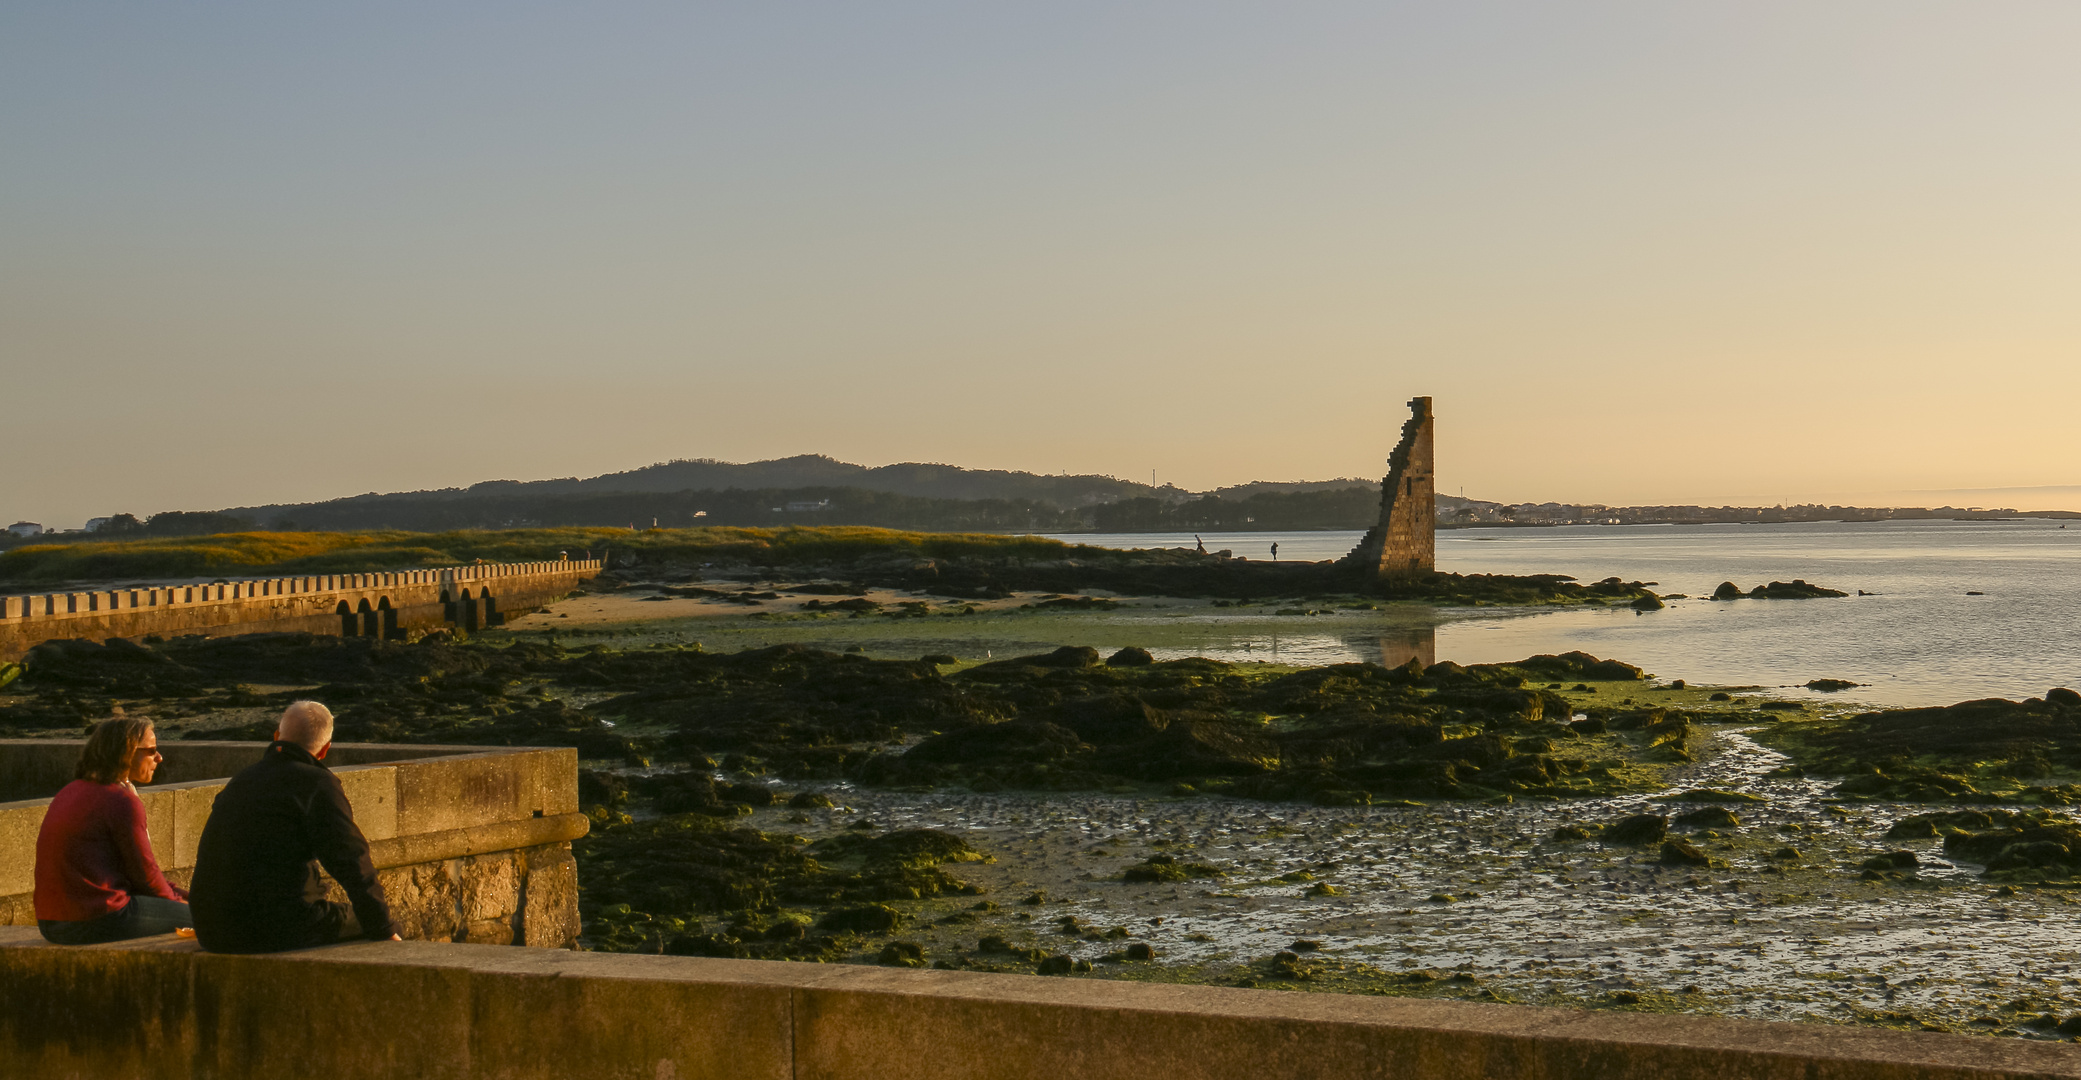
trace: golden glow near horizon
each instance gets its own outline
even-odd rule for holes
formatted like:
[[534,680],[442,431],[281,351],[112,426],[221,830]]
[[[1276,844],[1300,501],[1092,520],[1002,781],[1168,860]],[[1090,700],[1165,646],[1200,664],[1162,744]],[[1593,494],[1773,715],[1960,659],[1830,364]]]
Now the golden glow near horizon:
[[1377,475],[1411,395],[1436,397],[1441,489],[1509,502],[1938,504],[2081,509],[2072,415],[2081,391],[2081,141],[2075,133],[2081,7],[2059,3],[1516,3],[1475,5],[887,4],[728,10],[372,5],[295,12],[264,4],[14,6],[0,28],[0,412],[9,448],[0,513],[71,526],[92,514],[191,509],[613,471],[684,456],[750,460],[815,452],[866,464],[906,461],[1159,479],[1197,489],[1252,480]]

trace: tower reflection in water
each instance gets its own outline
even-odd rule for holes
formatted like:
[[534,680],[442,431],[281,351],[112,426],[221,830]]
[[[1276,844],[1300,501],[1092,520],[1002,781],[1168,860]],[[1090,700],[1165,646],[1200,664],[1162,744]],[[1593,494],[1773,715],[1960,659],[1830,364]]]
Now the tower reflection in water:
[[1347,639],[1354,653],[1363,656],[1367,654],[1376,638],[1380,664],[1392,668],[1405,666],[1413,659],[1426,668],[1436,662],[1436,626],[1428,624],[1399,628],[1367,638],[1353,638]]

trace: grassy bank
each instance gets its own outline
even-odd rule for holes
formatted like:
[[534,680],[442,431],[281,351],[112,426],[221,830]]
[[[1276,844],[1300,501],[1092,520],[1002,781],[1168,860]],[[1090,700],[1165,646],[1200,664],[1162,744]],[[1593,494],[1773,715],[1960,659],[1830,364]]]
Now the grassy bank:
[[194,578],[370,572],[492,562],[555,559],[556,555],[611,552],[611,581],[759,580],[782,577],[813,578],[971,599],[1001,599],[1019,591],[1066,593],[1105,590],[1119,595],[1250,599],[1355,596],[1461,605],[1658,604],[1643,584],[1613,578],[1587,585],[1559,575],[1506,576],[1435,573],[1404,581],[1369,581],[1354,567],[1328,562],[1264,562],[1178,548],[1123,550],[1080,545],[1028,535],[918,532],[839,526],[835,527],[650,529],[580,528],[405,532],[253,532],[194,537],[31,544],[0,553],[0,588],[24,590],[70,582],[148,582]]
[[1060,558],[1072,550],[1091,558],[1119,555],[1029,536],[915,532],[859,527],[769,529],[720,527],[632,531],[620,528],[477,530],[430,533],[391,530],[354,532],[251,532],[193,537],[23,545],[0,554],[0,584],[43,584],[56,582],[366,572],[459,565],[478,560],[501,562],[553,559],[560,553],[611,550],[672,563],[733,562],[779,565],[853,561],[870,556],[909,555],[931,558]]

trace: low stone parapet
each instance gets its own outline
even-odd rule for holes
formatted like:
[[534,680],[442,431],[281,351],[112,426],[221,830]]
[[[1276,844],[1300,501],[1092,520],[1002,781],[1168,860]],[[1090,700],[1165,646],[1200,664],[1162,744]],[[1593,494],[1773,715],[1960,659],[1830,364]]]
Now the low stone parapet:
[[172,938],[90,947],[46,946],[33,931],[0,928],[0,1074],[49,1078],[326,1076],[329,1080],[365,1078],[643,1078],[988,1080],[1258,1080],[1390,1077],[1400,1080],[1668,1080],[2009,1080],[2081,1076],[2081,1047],[1980,1037],[1696,1017],[975,973],[402,943],[358,943],[270,956],[215,956]]
[[[416,939],[569,948],[578,936],[576,872],[569,841],[584,835],[589,824],[576,805],[576,751],[568,748],[503,748],[338,743],[326,759],[346,791],[405,936]],[[0,804],[0,925],[33,925],[34,844],[52,794],[67,781],[81,741],[0,740],[0,796],[17,800]],[[185,741],[165,745],[165,777],[211,776],[140,787],[156,858],[169,880],[184,885],[193,870],[197,846],[217,794],[233,774],[260,758],[265,745],[253,742]],[[332,883],[333,899],[346,899]]]
[[602,571],[602,560],[566,560],[488,564],[438,569],[254,579],[0,597],[0,661],[18,659],[39,642],[51,640],[162,637],[291,631],[391,639],[432,627],[451,626],[467,631],[500,624],[508,614],[531,610],[567,594]]

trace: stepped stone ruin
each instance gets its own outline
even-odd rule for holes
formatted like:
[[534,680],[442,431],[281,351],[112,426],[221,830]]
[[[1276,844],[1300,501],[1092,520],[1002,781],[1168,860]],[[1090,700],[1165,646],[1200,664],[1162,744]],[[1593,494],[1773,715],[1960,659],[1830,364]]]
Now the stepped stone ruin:
[[1343,561],[1373,580],[1407,580],[1435,571],[1435,503],[1433,443],[1434,418],[1430,396],[1410,399],[1411,416],[1404,424],[1400,441],[1389,460],[1390,472],[1384,480],[1379,521]]

